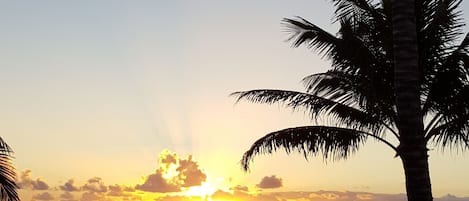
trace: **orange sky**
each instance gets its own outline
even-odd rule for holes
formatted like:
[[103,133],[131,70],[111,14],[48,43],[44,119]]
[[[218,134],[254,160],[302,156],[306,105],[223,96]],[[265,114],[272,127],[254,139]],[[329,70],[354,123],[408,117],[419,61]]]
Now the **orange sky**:
[[[142,177],[140,182],[136,184],[109,184],[99,177],[91,177],[83,183],[79,183],[75,179],[71,178],[54,187],[44,179],[33,175],[32,170],[25,170],[21,172],[18,183],[21,189],[20,194],[22,200],[28,200],[47,201],[54,200],[71,201],[75,200],[86,201],[109,200],[156,200],[160,201],[199,200],[226,201],[263,201],[267,200],[278,201],[284,200],[297,201],[352,201],[356,200],[371,201],[405,201],[405,194],[394,194],[372,193],[364,191],[287,191],[283,188],[285,183],[281,177],[276,175],[268,175],[260,178],[257,184],[249,186],[234,183],[232,178],[211,178],[209,173],[190,155],[185,157],[180,156],[168,150],[163,150],[159,156],[159,162],[155,170]],[[461,198],[449,194],[434,200],[455,200],[462,201],[469,200],[469,197]]]

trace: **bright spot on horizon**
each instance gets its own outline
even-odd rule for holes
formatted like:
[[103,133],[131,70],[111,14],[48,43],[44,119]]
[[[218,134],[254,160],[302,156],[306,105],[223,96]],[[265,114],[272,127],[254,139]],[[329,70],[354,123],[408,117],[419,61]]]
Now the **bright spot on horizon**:
[[215,186],[213,186],[209,180],[207,181],[202,183],[202,185],[198,186],[193,186],[188,188],[188,190],[183,193],[187,196],[198,196],[202,198],[208,198],[209,200],[211,199],[210,197],[221,187]]

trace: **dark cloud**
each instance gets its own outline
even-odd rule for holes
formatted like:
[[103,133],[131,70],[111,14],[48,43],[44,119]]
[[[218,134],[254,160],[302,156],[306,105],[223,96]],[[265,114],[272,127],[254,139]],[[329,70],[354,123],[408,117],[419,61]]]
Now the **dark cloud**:
[[188,187],[201,185],[206,179],[207,177],[205,173],[200,170],[199,166],[196,162],[192,160],[192,156],[189,155],[188,159],[183,159],[179,160],[179,166],[176,170],[179,172],[179,176],[182,181],[181,186],[184,187]]
[[47,201],[54,200],[54,198],[49,192],[46,192],[42,193],[33,195],[32,200],[35,201],[33,200],[42,201]]
[[65,192],[70,192],[79,191],[80,189],[80,188],[74,185],[74,181],[73,179],[69,179],[64,185],[59,186],[60,190],[67,191]]
[[176,153],[172,153],[166,150],[161,153],[163,154],[160,154],[160,163],[161,165],[165,165],[176,164],[178,160],[178,157]]
[[263,178],[262,179],[258,185],[257,183],[257,187],[265,189],[270,188],[279,188],[283,186],[282,181],[282,179],[274,175],[270,176],[266,176]]
[[135,186],[135,189],[143,191],[152,192],[159,192],[163,193],[168,192],[177,192],[181,191],[181,188],[184,187],[199,186],[206,180],[207,176],[200,168],[197,162],[192,159],[192,156],[189,155],[186,159],[182,159],[176,154],[166,150],[160,154],[159,159],[159,167],[154,173],[147,176],[143,184],[139,184]]
[[105,185],[100,177],[94,177],[90,179],[89,179],[86,184],[83,185],[81,189],[85,191],[98,193],[102,193],[107,192],[107,186]]
[[27,169],[22,172],[20,177],[17,183],[20,189],[42,190],[47,190],[49,189],[49,185],[44,181],[43,182],[40,178],[34,179],[36,180],[32,179],[32,171]]
[[155,174],[148,175],[145,181],[142,185],[139,184],[135,186],[135,189],[148,192],[159,192],[163,193],[168,192],[176,192],[180,191],[180,187],[178,185],[170,183],[165,178],[164,179],[160,170],[157,170]]

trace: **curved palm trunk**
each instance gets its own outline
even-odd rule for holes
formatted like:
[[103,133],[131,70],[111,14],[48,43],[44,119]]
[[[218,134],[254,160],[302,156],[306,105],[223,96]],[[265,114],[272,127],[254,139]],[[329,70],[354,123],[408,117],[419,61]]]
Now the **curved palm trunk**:
[[397,125],[400,136],[399,154],[403,163],[405,173],[407,196],[409,201],[433,201],[428,165],[428,158],[426,144],[424,137],[422,116],[420,106],[420,74],[418,66],[418,49],[416,25],[415,10],[415,0],[393,0],[392,5],[393,17],[392,15],[393,29],[394,53],[394,79],[396,102],[398,117]]

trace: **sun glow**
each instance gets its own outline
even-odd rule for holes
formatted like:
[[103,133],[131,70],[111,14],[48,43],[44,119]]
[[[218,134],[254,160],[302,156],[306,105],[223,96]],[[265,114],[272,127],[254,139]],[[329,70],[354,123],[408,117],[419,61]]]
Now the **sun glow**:
[[236,201],[238,200],[229,199],[231,200],[221,199],[212,199],[212,201]]
[[178,166],[175,164],[169,164],[165,169],[165,170],[162,175],[162,177],[166,179],[166,180],[170,180],[178,176],[179,175],[179,171],[177,170]]
[[188,188],[188,189],[184,194],[187,196],[194,196],[207,197],[207,198],[214,194],[216,192],[217,188],[217,187],[214,186],[208,181],[204,182],[199,186],[195,186]]

